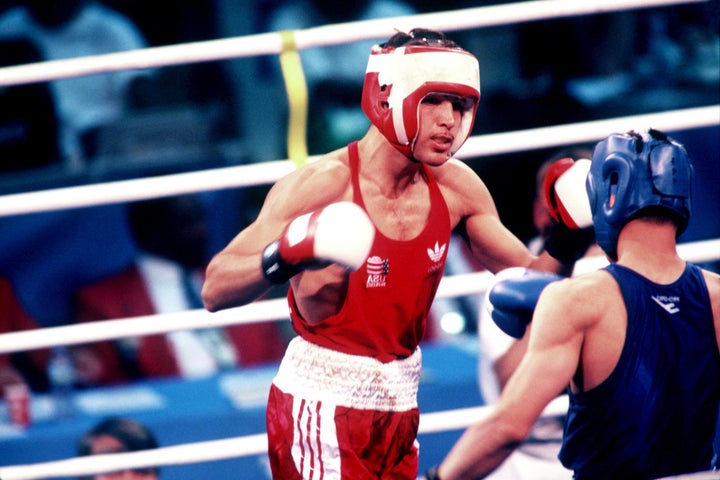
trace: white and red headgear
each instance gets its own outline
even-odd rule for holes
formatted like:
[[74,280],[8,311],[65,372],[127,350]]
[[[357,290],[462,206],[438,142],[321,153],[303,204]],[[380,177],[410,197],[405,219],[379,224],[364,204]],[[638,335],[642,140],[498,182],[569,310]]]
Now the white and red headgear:
[[384,48],[376,44],[371,51],[365,76],[362,95],[362,109],[371,121],[389,141],[396,148],[407,156],[412,158],[418,129],[418,106],[429,93],[439,93],[456,95],[466,100],[468,107],[463,109],[459,131],[450,149],[450,155],[456,153],[471,133],[480,97],[480,77],[478,60],[474,55],[458,47],[452,48],[440,46],[414,45]]

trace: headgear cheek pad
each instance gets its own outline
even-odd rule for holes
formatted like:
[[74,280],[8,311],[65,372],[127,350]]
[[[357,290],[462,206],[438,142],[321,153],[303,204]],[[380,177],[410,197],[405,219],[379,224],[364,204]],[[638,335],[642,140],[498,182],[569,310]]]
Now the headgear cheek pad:
[[594,150],[591,167],[586,181],[597,242],[610,258],[617,260],[617,243],[620,229],[641,210],[650,207],[660,207],[674,213],[678,220],[678,236],[686,229],[691,213],[691,200],[694,172],[691,160],[685,148],[659,132],[652,130],[648,133],[614,134],[599,143]]
[[450,149],[451,156],[459,149],[471,133],[480,96],[480,76],[477,58],[463,49],[437,46],[424,46],[415,45],[393,48],[372,47],[364,80],[361,107],[370,120],[391,143],[394,147],[411,158],[418,130],[418,108],[424,97],[431,93],[446,93],[463,97],[467,104],[462,113],[459,131]]

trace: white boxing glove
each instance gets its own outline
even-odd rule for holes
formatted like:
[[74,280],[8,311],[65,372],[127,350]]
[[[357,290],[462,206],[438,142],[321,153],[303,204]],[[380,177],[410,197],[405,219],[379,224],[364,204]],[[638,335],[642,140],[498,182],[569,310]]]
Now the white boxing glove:
[[574,161],[570,158],[563,158],[552,163],[544,179],[543,186],[543,193],[548,210],[554,221],[545,240],[545,249],[549,254],[563,263],[577,261],[595,241],[592,217],[586,183],[591,161],[586,159],[581,159]]
[[587,159],[579,159],[575,162],[570,158],[563,158],[553,163],[545,176],[543,188],[547,205],[551,216],[558,222],[572,229],[583,229],[592,225],[592,217],[589,200],[586,188],[586,180],[590,169],[591,161]]
[[316,211],[298,217],[287,225],[279,239],[268,245],[263,252],[262,267],[266,278],[273,283],[283,283],[302,270],[322,268],[332,263],[339,264],[351,270],[356,270],[364,263],[370,251],[374,238],[375,228],[364,210],[353,202],[338,202]]

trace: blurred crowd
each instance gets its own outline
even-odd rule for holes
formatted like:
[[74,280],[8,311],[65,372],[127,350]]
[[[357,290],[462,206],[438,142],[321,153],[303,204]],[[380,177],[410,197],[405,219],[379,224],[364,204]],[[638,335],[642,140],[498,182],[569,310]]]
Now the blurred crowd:
[[[286,158],[287,101],[279,61],[273,56],[248,58],[100,74],[0,88],[0,194],[196,170]],[[197,295],[207,260],[254,217],[266,189],[256,187],[238,191],[209,192],[123,204],[0,218],[0,333],[52,326],[202,308]],[[568,18],[449,33],[480,59],[482,96],[473,134],[491,133],[719,103],[720,70],[719,1],[688,5]],[[240,4],[226,0],[196,0],[165,5],[162,10],[123,0],[0,0],[0,67],[330,24],[490,5],[504,2],[445,1],[442,6],[426,0],[370,0],[352,3],[322,0],[257,0]],[[184,332],[69,347],[76,386],[81,388],[162,376],[198,376],[279,359],[291,334],[283,324],[268,324]],[[309,91],[308,148],[312,155],[342,147],[370,125],[359,108],[360,84],[371,41],[308,49],[300,53]],[[526,242],[538,233],[529,208],[534,194],[534,173],[550,152],[538,151],[468,161],[492,189],[505,222]],[[38,392],[50,389],[48,364],[59,352],[40,350],[0,356],[0,385],[23,382]],[[705,229],[697,235],[717,236],[719,232]],[[507,185],[512,170],[514,187]]]

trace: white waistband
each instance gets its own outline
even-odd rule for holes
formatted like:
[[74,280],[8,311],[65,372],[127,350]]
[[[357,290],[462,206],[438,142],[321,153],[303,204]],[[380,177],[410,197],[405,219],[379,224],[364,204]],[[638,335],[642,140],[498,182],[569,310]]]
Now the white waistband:
[[331,402],[336,405],[359,409],[385,411],[406,411],[417,407],[417,394],[420,376],[421,362],[421,353],[419,348],[408,358],[385,363],[370,357],[346,354],[316,345],[297,336],[290,343],[273,382],[280,390],[303,398]]

